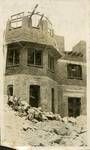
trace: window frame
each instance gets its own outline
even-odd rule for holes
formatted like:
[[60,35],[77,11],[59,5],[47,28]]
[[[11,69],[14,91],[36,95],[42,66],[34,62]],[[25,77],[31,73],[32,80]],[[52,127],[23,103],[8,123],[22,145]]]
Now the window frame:
[[[76,64],[68,63],[67,66],[67,75],[68,79],[73,79],[82,80],[82,65],[78,64]],[[79,71],[78,72],[78,70],[79,70]]]
[[[32,49],[28,49],[28,53],[26,54],[28,54],[27,61],[27,65],[39,67],[43,67],[43,51],[39,49],[34,49],[36,48]],[[40,64],[36,64],[37,59],[36,54],[38,52],[40,52],[40,60],[41,58]],[[30,63],[31,52],[32,54],[33,52],[33,63]]]
[[[9,96],[13,96],[13,84],[9,84],[11,85],[7,85],[7,95]],[[12,95],[10,92],[10,88],[12,88]]]
[[22,20],[17,20],[15,21],[11,21],[11,29],[15,29],[23,27],[22,26]]
[[[48,69],[52,72],[56,71],[55,70],[55,62],[54,57],[49,54],[48,55]],[[53,63],[51,62],[53,59]],[[52,68],[52,66],[53,66],[53,67]]]
[[[6,65],[8,68],[9,66],[18,66],[20,64],[20,50],[17,49],[17,48],[10,48],[10,49],[8,49],[8,51],[7,51],[7,62],[6,62]],[[10,52],[12,52],[12,56],[11,57],[12,57],[12,61],[11,62],[9,62],[9,60],[8,59],[10,58]],[[16,54],[18,52],[18,61],[16,61],[17,60],[17,57]],[[17,63],[16,63],[17,62]],[[10,64],[9,64],[10,63]]]

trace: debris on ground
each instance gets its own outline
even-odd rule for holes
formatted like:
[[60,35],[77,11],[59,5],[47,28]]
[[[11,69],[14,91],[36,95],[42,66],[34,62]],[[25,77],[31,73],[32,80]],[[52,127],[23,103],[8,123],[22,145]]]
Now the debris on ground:
[[86,116],[80,116],[75,118],[71,117],[65,117],[63,118],[59,115],[61,114],[54,114],[51,112],[45,112],[40,108],[42,107],[36,108],[32,107],[25,102],[24,101],[20,101],[20,97],[19,100],[17,97],[17,101],[14,102],[13,103],[11,98],[9,103],[8,101],[8,106],[6,103],[5,106],[4,114],[5,118],[5,132],[2,143],[7,146],[18,145],[26,146],[30,145],[35,146],[53,146],[57,145],[64,146],[87,146],[87,137]]

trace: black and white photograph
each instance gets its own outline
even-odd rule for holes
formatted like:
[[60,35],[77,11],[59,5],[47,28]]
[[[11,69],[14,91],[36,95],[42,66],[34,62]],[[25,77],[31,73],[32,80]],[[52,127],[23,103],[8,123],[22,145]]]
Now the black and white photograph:
[[87,65],[88,21],[88,0],[18,0],[5,0],[1,0],[0,13],[1,18],[0,27],[0,32],[1,37],[0,46],[1,53],[0,53],[2,60],[2,74],[3,80],[1,80],[3,86],[2,90],[3,92],[1,108],[1,145],[9,147],[14,148],[22,146],[31,147],[77,147],[85,148],[88,146],[87,127]]

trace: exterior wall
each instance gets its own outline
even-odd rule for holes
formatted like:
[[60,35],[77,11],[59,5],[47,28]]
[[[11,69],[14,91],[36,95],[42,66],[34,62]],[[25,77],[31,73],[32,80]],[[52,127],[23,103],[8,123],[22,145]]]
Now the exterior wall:
[[79,42],[74,46],[72,50],[74,51],[72,52],[79,52],[83,54],[83,60],[85,63],[86,59],[86,42],[85,41],[81,41]]
[[22,98],[20,99],[23,100],[24,100],[28,102],[29,104],[29,91],[30,85],[39,85],[40,87],[40,106],[44,109],[42,110],[48,111],[52,111],[52,103],[51,92],[51,88],[54,88],[55,94],[55,100],[54,98],[55,102],[54,105],[55,109],[55,113],[58,113],[58,98],[57,94],[58,96],[57,87],[57,82],[56,82],[53,80],[47,77],[43,77],[39,76],[38,77],[34,75],[32,76],[33,75],[28,75],[20,74],[22,75],[17,74],[19,75],[10,75],[5,77],[5,86],[4,84],[5,88],[4,88],[5,90],[4,92],[6,96],[7,94],[7,86],[11,84],[13,85],[14,96],[15,95]]
[[[6,68],[6,75],[17,74],[28,74],[40,76],[45,76],[49,77],[54,80],[56,80],[55,76],[56,72],[56,67],[55,68],[54,72],[53,73],[50,69],[49,71],[48,64],[48,54],[51,52],[47,52],[49,51],[44,47],[40,48],[40,45],[39,45],[36,47],[32,45],[33,46],[27,46],[23,48],[18,47],[18,48],[20,51],[20,63],[17,67],[17,65],[13,66],[10,66]],[[38,66],[30,65],[27,64],[27,58],[28,54],[27,52],[28,48],[33,49],[34,47],[38,49],[41,49],[43,55],[42,58],[43,62],[42,66]],[[54,59],[55,63],[54,61],[55,65],[54,63],[55,67],[56,65],[57,58],[55,57]],[[54,55],[53,52],[52,55]]]
[[87,114],[86,110],[87,106],[86,99],[86,88],[85,87],[77,86],[72,85],[74,86],[68,85],[61,85],[63,86],[59,86],[59,88],[58,92],[63,94],[61,95],[62,94],[58,94],[60,95],[59,100],[59,112],[61,115],[62,116],[68,116],[68,97],[74,97],[81,98],[81,110],[80,114],[82,115],[86,115]]
[[[75,85],[82,86],[86,86],[86,63],[80,62],[76,61],[78,62],[75,61],[65,60],[60,60],[57,62],[56,69],[56,77],[59,84],[61,85],[65,84],[63,85]],[[82,66],[82,80],[74,79],[68,79],[67,74],[67,65],[68,63],[77,64]]]
[[27,62],[27,54],[28,56],[27,51],[27,46],[26,48],[20,49],[20,63],[17,67],[17,65],[15,66],[11,66],[6,68],[6,75],[14,74],[18,74],[18,73],[22,74],[26,74],[24,73],[29,74],[44,75],[46,74],[47,65],[49,65],[46,63],[46,59],[48,63],[47,57],[48,57],[47,51],[43,51],[42,49],[43,57],[43,66],[37,67],[36,67],[33,65],[28,65]]
[[[60,60],[57,62],[56,69],[56,78],[58,82],[58,105],[59,103],[58,108],[59,106],[58,111],[61,115],[62,116],[68,116],[68,97],[74,97],[81,98],[81,110],[80,114],[82,115],[86,115],[87,114],[86,109],[87,111],[87,106],[86,91],[86,79],[87,81],[86,76],[86,63],[81,62],[72,60]],[[68,79],[67,74],[67,65],[68,63],[77,64],[81,65],[82,67],[82,80],[74,79]]]

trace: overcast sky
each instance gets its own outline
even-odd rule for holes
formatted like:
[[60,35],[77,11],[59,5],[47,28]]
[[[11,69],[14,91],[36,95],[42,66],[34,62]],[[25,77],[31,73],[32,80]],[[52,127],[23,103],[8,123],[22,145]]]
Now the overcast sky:
[[64,36],[65,40],[65,50],[71,50],[74,45],[81,40],[87,40],[87,0],[1,0],[0,3],[0,26],[1,41],[1,45],[3,41],[2,36],[3,30],[4,30],[7,19],[10,18],[11,15],[16,13],[25,11],[26,12],[31,11],[38,2],[39,6],[37,9],[37,11],[41,11],[40,12],[45,14],[51,21],[56,34],[63,36]]

